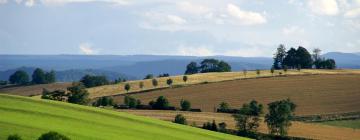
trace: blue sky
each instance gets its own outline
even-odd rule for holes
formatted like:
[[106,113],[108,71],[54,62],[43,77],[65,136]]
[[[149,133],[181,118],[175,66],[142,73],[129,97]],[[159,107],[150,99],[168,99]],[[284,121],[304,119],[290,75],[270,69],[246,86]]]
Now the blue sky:
[[360,0],[212,0],[193,0],[189,1],[161,0],[0,0],[0,54],[85,54],[89,55],[104,54],[129,55],[134,54],[181,55],[203,56],[216,55],[241,56],[262,56],[271,57],[279,43],[285,44],[287,48],[301,45],[309,49],[318,48],[322,49],[324,53],[333,51],[350,52],[360,52]]

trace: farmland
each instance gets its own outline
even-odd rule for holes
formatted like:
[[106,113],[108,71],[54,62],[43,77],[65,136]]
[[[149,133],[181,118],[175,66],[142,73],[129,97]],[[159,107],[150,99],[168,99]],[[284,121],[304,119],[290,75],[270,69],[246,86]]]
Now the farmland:
[[8,87],[0,88],[0,93],[4,93],[16,95],[27,96],[41,95],[43,90],[43,88],[49,89],[50,90],[54,90],[59,89],[66,90],[67,87],[71,86],[71,83],[54,83],[50,84],[41,84],[37,85],[19,86],[12,86]]
[[76,140],[80,139],[93,140],[128,139],[134,140],[147,139],[166,140],[170,139],[175,140],[188,140],[199,139],[220,140],[227,139],[225,140],[246,139],[240,137],[219,133],[204,130],[188,126],[185,126],[159,120],[128,114],[129,113],[118,112],[102,109],[53,101],[33,99],[27,97],[23,97],[6,95],[0,95],[0,130],[0,139],[5,139],[10,134],[16,133],[20,135],[26,140],[32,140],[37,138],[43,133],[50,131],[56,131]]
[[[139,99],[145,104],[161,95],[167,97],[172,105],[179,107],[179,103],[181,99],[186,99],[191,102],[193,108],[199,108],[207,112],[213,112],[215,106],[216,108],[221,101],[229,102],[230,106],[238,108],[243,104],[248,102],[253,99],[258,101],[263,104],[266,104],[273,101],[289,98],[297,104],[296,115],[308,115],[351,112],[356,112],[360,111],[360,85],[360,75],[310,75],[306,76],[294,76],[254,79],[238,80],[189,86],[178,88],[172,88],[141,93],[130,95]],[[114,96],[115,100],[121,103],[123,100],[123,96]]]
[[[346,139],[350,140],[355,139],[360,137],[360,129],[354,130],[349,128],[345,128],[316,124],[309,123],[293,122],[293,124],[289,130],[289,135],[292,136],[309,138],[316,139],[325,139],[329,140]],[[181,114],[185,116],[191,125],[194,122],[199,126],[206,122],[210,122],[214,120],[218,123],[225,122],[230,129],[235,129],[235,122],[233,118],[230,114],[221,113],[203,112],[195,112],[173,111],[149,110],[120,110],[120,111],[142,116],[146,116],[168,121],[172,121],[176,114]],[[261,123],[260,128],[259,126],[259,131],[263,133],[267,133],[268,131],[267,127],[265,123]]]
[[341,120],[337,121],[333,121],[321,122],[321,124],[333,126],[344,127],[352,128],[356,129],[360,129],[360,120]]

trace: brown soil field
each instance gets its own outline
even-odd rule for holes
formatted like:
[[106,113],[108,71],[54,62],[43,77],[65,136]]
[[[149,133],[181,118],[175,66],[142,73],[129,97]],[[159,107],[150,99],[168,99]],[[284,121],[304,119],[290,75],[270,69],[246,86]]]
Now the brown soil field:
[[[244,75],[243,71],[233,72],[227,72],[203,73],[188,75],[188,81],[184,82],[182,79],[183,75],[173,76],[168,77],[156,78],[159,84],[156,88],[152,85],[151,80],[140,80],[130,81],[122,83],[117,84],[100,86],[96,87],[90,88],[88,90],[90,94],[90,98],[94,98],[104,96],[108,96],[113,95],[130,93],[135,92],[141,92],[141,91],[170,87],[166,84],[166,80],[170,78],[173,80],[173,85],[176,86],[180,85],[184,86],[202,83],[207,82],[211,83],[212,82],[217,82],[231,80],[251,78],[261,77],[278,76],[280,72],[284,75],[298,75],[321,74],[360,74],[360,70],[343,69],[331,70],[304,69],[300,71],[294,70],[288,70],[286,73],[282,70],[276,70],[272,75],[269,70],[261,70],[261,74],[257,76],[256,71],[247,71],[246,76]],[[130,92],[124,91],[124,85],[128,82],[131,86]],[[142,89],[139,88],[139,83],[144,82],[144,88]]]
[[[351,112],[356,112],[360,111],[360,75],[356,74],[343,74],[339,75],[317,75],[297,76],[279,77],[252,79],[237,80],[195,85],[177,88],[171,88],[146,92],[142,93],[132,94],[131,96],[141,100],[146,105],[150,100],[154,100],[159,96],[164,96],[169,99],[170,104],[179,107],[179,103],[182,98],[190,101],[192,105],[192,108],[199,108],[203,111],[208,112],[213,112],[215,107],[223,101],[227,102],[232,108],[239,108],[242,104],[247,103],[254,99],[265,105],[273,101],[289,98],[297,104],[296,115],[308,115]],[[114,96],[115,102],[122,103],[124,96],[120,95]]]
[[[318,124],[307,123],[297,122],[293,122],[289,130],[289,134],[290,136],[310,138],[313,139],[336,140],[358,140],[360,137],[360,129],[356,129],[336,127]],[[150,117],[168,121],[173,121],[175,116],[178,114],[181,114],[185,116],[190,126],[194,121],[197,126],[202,126],[203,123],[208,122],[215,120],[217,123],[224,122],[227,124],[227,128],[231,129],[235,129],[235,122],[233,118],[230,114],[221,113],[203,112],[195,112],[173,111],[151,110],[119,110],[125,112],[137,115]],[[265,123],[262,123],[259,128],[259,131],[263,133],[268,133],[267,127]]]
[[43,84],[36,85],[22,86],[18,86],[8,87],[0,88],[0,93],[12,94],[15,95],[28,96],[41,95],[43,90],[43,88],[45,88],[49,90],[53,90],[60,89],[66,90],[67,87],[71,86],[72,83],[70,82],[68,83],[61,83]]

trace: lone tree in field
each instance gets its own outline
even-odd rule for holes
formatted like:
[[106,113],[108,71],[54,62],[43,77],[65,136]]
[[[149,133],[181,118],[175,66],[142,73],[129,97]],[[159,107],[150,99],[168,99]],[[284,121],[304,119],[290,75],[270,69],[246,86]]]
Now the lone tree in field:
[[89,95],[89,94],[85,87],[82,83],[73,83],[72,86],[67,88],[68,92],[69,90],[68,97],[68,102],[71,103],[80,104],[84,105],[88,103],[89,101],[88,97]]
[[69,140],[71,139],[66,136],[56,132],[50,131],[50,132],[42,134],[38,139],[39,140]]
[[191,109],[191,103],[187,100],[183,100],[183,98],[180,102],[181,110],[183,111],[187,111]]
[[251,137],[255,135],[260,124],[261,118],[260,120],[260,116],[263,112],[263,106],[256,101],[254,100],[253,100],[249,103],[243,104],[242,109],[241,107],[238,113],[233,115],[234,118],[236,122],[236,127],[237,127],[239,131],[238,134],[244,136],[251,136]]
[[245,69],[243,69],[243,73],[245,78],[246,78],[247,72],[247,70]]
[[257,76],[260,76],[261,72],[258,68],[256,71]]
[[139,88],[142,89],[144,88],[144,82],[142,81],[140,82],[139,83]]
[[273,66],[270,71],[272,75],[273,77],[274,75],[275,70]]
[[124,88],[128,93],[129,91],[131,87],[132,86],[128,83],[127,82],[124,86]]
[[173,80],[171,79],[167,79],[166,84],[167,82],[167,85],[171,86],[173,82]]
[[9,135],[7,138],[7,140],[22,140],[22,138],[17,134],[12,134],[14,135]]
[[273,102],[268,104],[268,108],[269,112],[265,117],[265,122],[266,122],[271,134],[286,136],[288,128],[291,126],[291,119],[293,118],[296,105],[289,99],[285,100],[282,100]]
[[167,109],[169,107],[169,103],[168,99],[163,96],[159,96],[155,102],[153,102],[151,106],[155,109]]
[[24,85],[28,83],[29,83],[29,78],[28,74],[24,71],[22,70],[18,70],[9,77],[9,81],[11,84],[15,84]]
[[187,123],[186,119],[182,114],[178,114],[175,116],[174,123],[176,123],[186,125]]
[[156,87],[158,86],[158,81],[156,79],[152,79],[152,84],[155,88]]
[[188,76],[184,75],[183,77],[183,81],[186,83],[188,79]]

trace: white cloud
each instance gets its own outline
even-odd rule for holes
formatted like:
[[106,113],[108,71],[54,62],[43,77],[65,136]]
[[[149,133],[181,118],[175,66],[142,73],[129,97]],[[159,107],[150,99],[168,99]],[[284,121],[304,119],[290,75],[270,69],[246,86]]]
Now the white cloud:
[[356,9],[349,10],[343,15],[347,18],[355,18],[360,16],[360,8],[354,8]]
[[248,11],[244,11],[242,10],[237,6],[233,4],[228,4],[227,6],[227,10],[228,14],[236,19],[235,22],[241,25],[249,25],[262,24],[267,22],[266,18],[261,14],[259,13]]
[[81,43],[79,46],[80,52],[83,54],[89,55],[98,54],[99,50],[98,49],[94,49],[92,44],[91,43],[83,42],[85,43]]
[[282,29],[282,33],[285,35],[299,35],[304,34],[305,30],[304,29],[297,26],[289,26],[291,27],[286,27]]
[[185,24],[186,22],[186,20],[178,16],[174,15],[167,15],[167,17],[168,21],[172,24]]
[[178,9],[186,13],[194,14],[196,15],[200,15],[208,13],[210,10],[210,8],[206,6],[198,4],[196,4],[186,1],[181,2],[177,3],[177,5]]
[[25,2],[25,6],[30,7],[34,6],[35,2],[35,0],[26,0]]
[[0,0],[0,4],[6,4],[7,2],[7,0]]
[[191,30],[191,28],[189,28],[186,26],[187,20],[179,16],[171,14],[167,14],[158,12],[147,12],[143,14],[142,13],[143,21],[139,25],[141,28],[153,30],[168,31],[174,31],[187,30]]
[[318,15],[322,15],[333,16],[338,14],[339,12],[338,4],[336,0],[308,0],[308,5],[311,11],[316,14]]
[[192,56],[213,56],[214,54],[215,53],[211,50],[207,48],[209,47],[205,46],[196,47],[190,46],[180,45],[178,48],[178,49],[177,55]]
[[[39,0],[38,2],[43,4],[46,5],[56,6],[57,5],[63,5],[71,3],[84,3],[95,2],[99,2],[108,3],[116,5],[127,5],[131,4],[131,1],[129,0]],[[25,6],[31,7],[35,5],[35,0],[14,0],[19,4],[23,2],[21,1],[24,1]]]

